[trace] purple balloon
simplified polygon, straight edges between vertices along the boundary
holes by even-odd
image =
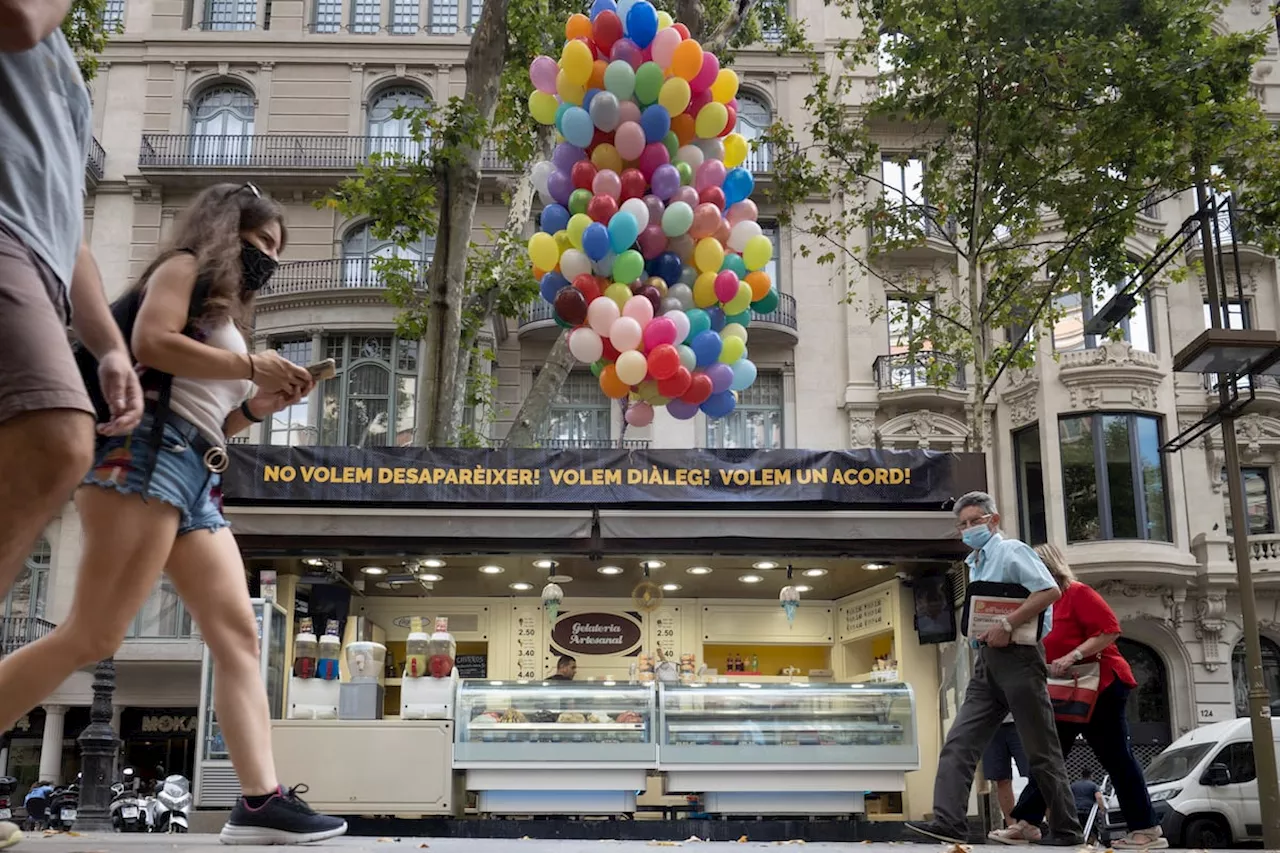
[[[718,393],[729,390],[732,384],[733,378],[733,373],[732,369],[729,365],[719,362],[705,368],[704,373],[711,380],[713,393]]]
[[[723,309],[719,306],[713,306],[705,310],[711,322],[711,327],[713,331],[718,332],[722,331],[727,322]]]
[[[666,406],[668,413],[677,420],[688,420],[694,417],[699,410],[699,406],[687,403],[677,398],[669,401]]]
[[[658,196],[650,194],[645,196],[643,200],[649,213],[649,223],[660,223],[666,206]]]
[[[572,179],[566,171],[553,171],[548,180],[548,192],[557,203],[567,205],[570,197],[575,188]]]
[[[699,203],[699,198],[698,193],[693,187],[685,185],[680,187],[674,194],[668,203],[673,203],[677,201],[682,201],[689,205],[691,208],[696,209]]]
[[[558,171],[569,174],[575,164],[587,156],[584,150],[567,142],[562,142],[556,146],[552,157],[552,161]]]
[[[610,61],[622,60],[632,66],[633,70],[638,70],[644,61],[643,51],[631,40],[623,37],[613,44],[610,53]]]
[[[653,193],[661,199],[668,200],[681,188],[680,175],[676,167],[668,163],[658,167],[654,170],[651,182]]]
[[[726,177],[726,167],[722,161],[707,158],[698,168],[695,174],[694,187],[700,192],[711,187],[721,187]]]

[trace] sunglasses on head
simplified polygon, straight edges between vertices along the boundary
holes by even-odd
[[[228,192],[225,199],[229,200],[237,194],[241,192],[250,192],[256,198],[262,198],[262,194],[258,187],[253,182],[248,182]]]

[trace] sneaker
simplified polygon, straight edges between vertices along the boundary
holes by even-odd
[[[1074,847],[1079,847],[1084,846],[1085,842],[1083,835],[1064,835],[1051,833],[1043,836],[1037,843],[1041,846]]]
[[[300,844],[320,841],[343,835],[347,830],[347,823],[339,818],[318,814],[303,801],[299,795],[308,791],[307,785],[297,785],[287,791],[280,790],[257,808],[250,807],[242,796],[238,799],[229,819],[219,835],[221,843],[231,845],[271,845]]]
[[[19,827],[13,823],[6,821],[0,821],[0,849],[6,849],[12,847],[23,839],[23,834]]]
[[[967,831],[958,833],[936,821],[927,822],[908,822],[904,825],[910,831],[929,838],[948,843],[963,844],[967,842]],[[908,840],[918,841],[921,839],[908,837]]]

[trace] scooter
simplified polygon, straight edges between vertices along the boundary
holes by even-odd
[[[118,832],[145,832],[149,830],[143,812],[143,804],[138,795],[138,782],[133,768],[127,767],[122,772],[122,781],[112,785],[113,798],[110,807],[110,811],[113,828]]]
[[[69,786],[56,788],[50,799],[47,824],[49,829],[57,831],[69,831],[77,818],[78,811],[79,791],[78,784],[73,783]]]
[[[165,778],[157,793],[151,806],[151,831],[169,833],[187,833],[189,829],[189,818],[193,803],[189,779],[179,774],[174,774]]]
[[[12,777],[6,776],[0,776],[0,820],[11,820],[12,816],[12,806],[11,797],[17,788],[18,780]]]

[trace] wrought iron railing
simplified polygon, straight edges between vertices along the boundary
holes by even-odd
[[[954,241],[957,231],[957,224],[955,219],[951,217],[942,218],[940,209],[930,206],[911,205],[902,207],[891,206],[887,208],[885,219],[872,225],[872,236],[895,241],[908,240],[921,237],[949,243]]]
[[[251,31],[257,29],[256,12],[253,17],[216,17],[210,20],[199,21],[198,28],[204,31]]]
[[[933,387],[962,391],[967,388],[963,361],[949,354],[931,351],[882,355],[876,358],[873,365],[877,386],[881,390],[927,389]],[[936,377],[943,380],[940,384],[935,382]]]
[[[538,445],[545,449],[610,449],[619,447],[618,441],[603,439],[556,439],[544,438],[538,440]],[[622,439],[621,444],[621,449],[633,449],[640,450],[647,449],[650,445],[650,439]]]
[[[351,258],[303,261],[282,263],[268,285],[261,293],[262,297],[354,288],[380,288],[384,286],[380,273],[374,266],[372,257]],[[420,283],[424,285],[430,261],[417,262]]]
[[[101,181],[104,175],[105,159],[106,155],[104,149],[95,136],[91,140],[91,144],[86,166],[87,170],[96,181]]]
[[[1215,216],[1215,221],[1210,223],[1211,231],[1216,239],[1224,246],[1234,245],[1237,241],[1235,231],[1240,225],[1240,213],[1236,214],[1236,228],[1232,227],[1231,215],[1228,204],[1223,201]],[[1187,245],[1188,250],[1202,248],[1202,232],[1199,220],[1192,220],[1187,226],[1190,232],[1190,239]]]
[[[30,616],[9,616],[0,618],[0,655],[7,655],[19,648],[37,640],[47,635],[55,628],[54,624],[42,618]]]
[[[792,330],[797,330],[796,300],[791,294],[779,293],[779,307],[769,314],[761,314],[752,310],[752,322],[763,322],[783,326]],[[555,320],[553,306],[541,298],[529,305],[521,315],[518,322],[520,329],[535,323],[550,322]]]

